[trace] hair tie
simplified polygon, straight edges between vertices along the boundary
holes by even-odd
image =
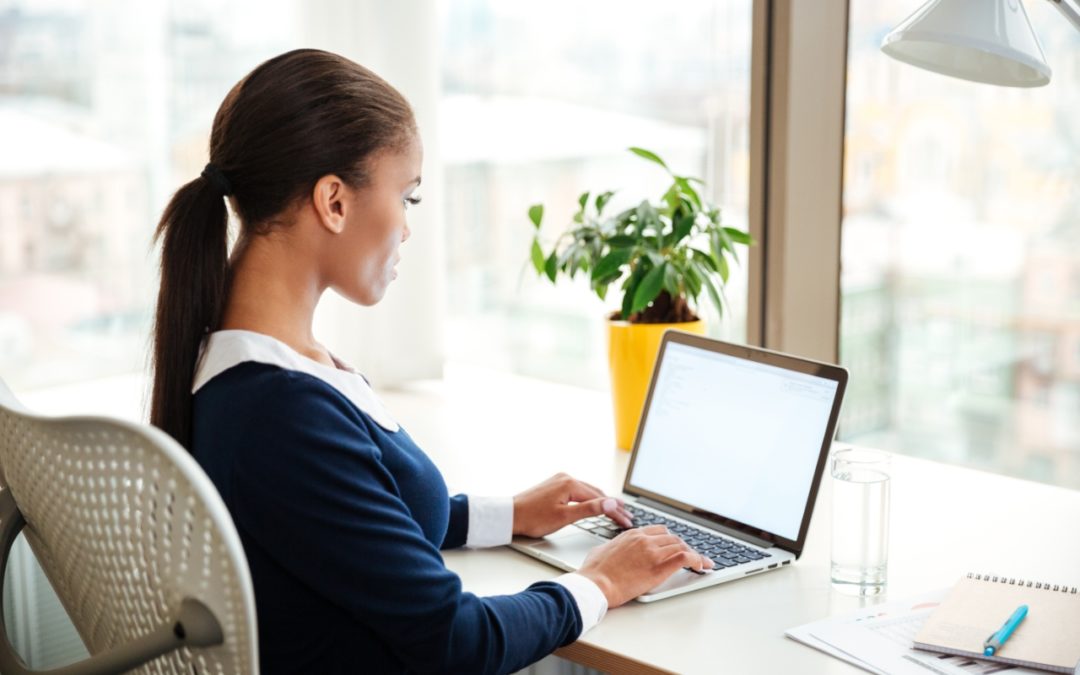
[[[218,167],[211,163],[208,163],[200,175],[225,196],[232,195],[232,186],[223,172]]]

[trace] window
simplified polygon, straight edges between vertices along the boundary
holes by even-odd
[[[532,229],[526,214],[531,203],[545,203],[544,229],[549,243],[569,220],[582,191],[617,189],[614,208],[659,197],[666,187],[662,170],[627,153],[627,146],[643,146],[660,154],[677,172],[703,177],[730,225],[746,229],[748,196],[751,4],[748,0],[698,0],[677,4],[620,1],[523,3],[506,0],[477,0],[443,5],[443,93],[440,116],[446,177],[445,204],[448,263],[448,358],[589,386],[606,387],[607,377],[604,317],[618,306],[598,300],[585,284],[560,279],[557,287],[537,277],[527,259]],[[735,269],[727,290],[731,311],[721,322],[710,320],[714,334],[745,340],[746,258],[740,271]]]
[[[1073,346],[1080,329],[1080,300],[1074,280],[1080,272],[1080,137],[1074,124],[1080,89],[1080,34],[1045,3],[1025,3],[1054,73],[1049,86],[1026,90],[995,87],[948,78],[898,63],[879,52],[881,38],[920,4],[911,0],[892,0],[878,3],[850,2],[850,21],[842,265],[841,359],[853,372],[840,433],[844,439],[1075,487],[1080,485],[1080,416],[1076,404],[1080,376]]]
[[[637,144],[661,153],[677,171],[703,178],[729,224],[745,229],[747,221],[749,146],[750,0],[695,0],[675,6],[643,1],[527,4],[498,0],[464,0],[426,5],[440,13],[441,81],[439,148],[445,170],[445,189],[427,205],[445,213],[448,277],[439,286],[448,296],[448,357],[596,387],[607,382],[603,318],[610,309],[581,284],[551,285],[528,270],[528,205],[545,202],[548,232],[566,222],[581,190],[620,189],[613,206],[662,193],[664,174],[625,151]],[[342,37],[296,2],[236,3],[217,9],[206,3],[115,3],[106,7],[80,0],[38,3],[10,0],[0,4],[0,31],[7,37],[0,59],[0,143],[5,149],[0,184],[0,370],[15,391],[144,369],[157,276],[149,237],[172,190],[201,171],[212,116],[230,86],[261,60],[311,40],[314,31]],[[711,321],[712,332],[740,341],[745,335],[746,259],[728,284],[729,311],[722,322]],[[339,7],[349,21],[365,23],[395,12],[374,1]],[[364,30],[349,28],[344,44],[352,45]],[[393,70],[395,62],[387,57],[369,64]],[[258,26],[245,19],[257,12]]]
[[[213,114],[228,89],[256,63],[288,47],[287,6],[279,2],[268,11],[265,3],[237,2],[223,10],[206,2],[176,3],[10,2],[0,3],[0,36],[0,173],[0,373],[15,391],[144,369],[156,280],[149,239],[162,209],[177,186],[199,175]],[[260,15],[259,25],[239,17]]]

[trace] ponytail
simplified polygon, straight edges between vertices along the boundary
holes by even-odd
[[[186,448],[190,449],[193,401],[191,388],[201,342],[206,334],[217,329],[223,309],[227,282],[227,235],[228,215],[222,190],[205,171],[203,176],[188,183],[178,190],[166,208],[156,229],[154,241],[161,241],[160,287],[153,331],[154,337],[152,364],[154,374],[150,422],[165,431]]]

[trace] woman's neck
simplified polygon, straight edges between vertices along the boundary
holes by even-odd
[[[316,341],[311,330],[314,312],[325,286],[320,285],[315,265],[307,263],[311,259],[289,244],[287,236],[281,231],[242,239],[237,242],[230,260],[230,282],[220,328],[246,330],[261,333],[278,339],[303,355],[330,366],[335,365],[327,350]]]

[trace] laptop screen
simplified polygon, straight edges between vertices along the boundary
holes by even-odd
[[[837,391],[838,381],[675,342],[668,341],[656,374],[651,400],[626,484],[791,540],[797,540]]]

